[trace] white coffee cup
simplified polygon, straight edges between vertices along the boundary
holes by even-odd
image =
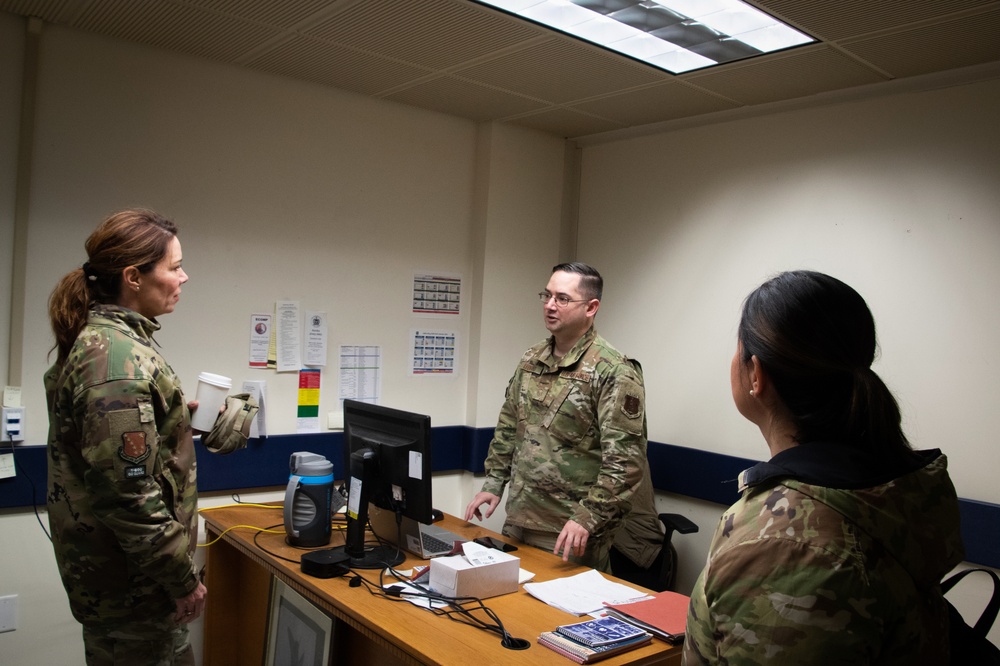
[[[191,422],[192,428],[205,432],[210,432],[227,397],[232,386],[232,381],[229,377],[203,372],[199,374],[196,396],[199,405],[193,413]]]

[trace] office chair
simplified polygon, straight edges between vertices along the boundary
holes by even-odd
[[[660,552],[647,569],[637,565],[613,546],[610,551],[610,562],[613,575],[633,583],[656,591],[673,590],[676,580],[677,554],[672,542],[672,536],[675,531],[682,534],[686,534],[698,532],[698,526],[685,516],[678,514],[660,513],[658,517],[665,529]]]

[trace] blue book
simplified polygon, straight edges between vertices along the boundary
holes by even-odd
[[[625,642],[649,635],[646,631],[615,617],[607,616],[599,618],[557,627],[556,632],[581,644],[592,648]]]
[[[580,664],[587,664],[620,654],[620,653],[648,645],[652,641],[652,636],[648,634],[629,640],[617,643],[594,647],[585,646],[556,632],[542,632],[539,637],[538,642],[544,646]]]

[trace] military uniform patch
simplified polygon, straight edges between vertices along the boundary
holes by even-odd
[[[111,437],[109,444],[116,442],[121,443],[115,450],[115,468],[120,478],[135,479],[147,476],[151,473],[149,461],[156,459],[158,441],[154,423],[146,418],[154,413],[151,404],[147,401],[140,400],[137,408],[115,410],[107,413],[108,426]]]
[[[142,462],[148,458],[150,454],[150,450],[146,441],[146,433],[142,431],[123,432],[122,437],[123,446],[118,451],[119,456],[124,460],[136,464]]]
[[[618,382],[615,401],[615,409],[612,413],[611,425],[628,433],[639,436],[644,435],[645,418],[644,409],[644,390],[641,384],[630,379],[622,378]]]
[[[626,394],[622,409],[624,414],[630,418],[636,418],[641,414],[642,408],[642,402],[638,395]]]

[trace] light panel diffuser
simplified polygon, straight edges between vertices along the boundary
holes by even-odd
[[[739,0],[475,0],[623,54],[675,74],[751,57],[814,42],[812,38]]]

